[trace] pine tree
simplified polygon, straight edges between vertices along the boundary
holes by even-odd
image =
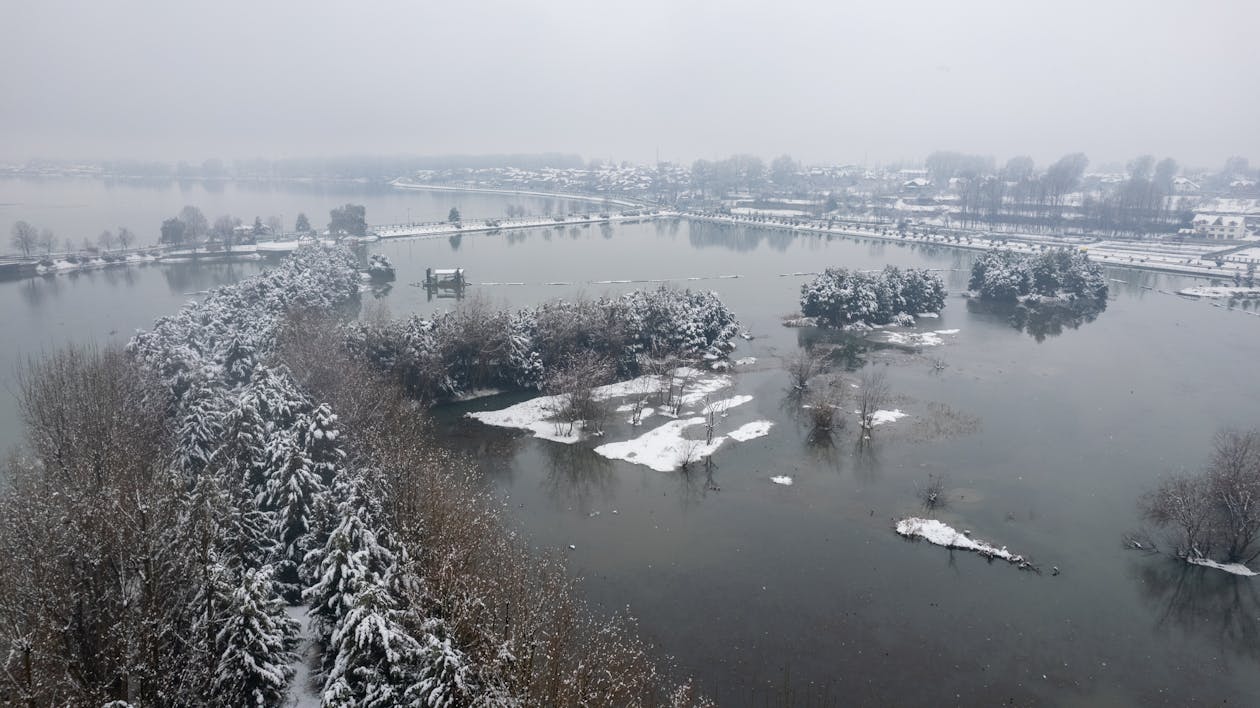
[[[324,700],[326,706],[361,706],[369,708],[403,705],[406,691],[424,678],[419,669],[423,651],[400,623],[400,612],[387,589],[375,584],[366,584],[355,593],[349,610],[333,633],[328,651],[335,656],[326,680]]]
[[[189,389],[180,406],[181,414],[178,432],[177,454],[180,468],[189,475],[200,475],[222,444],[224,408],[225,404],[219,392],[211,386],[201,383]]]
[[[323,642],[328,643],[350,609],[354,598],[361,588],[371,585],[386,587],[395,563],[395,554],[380,541],[370,522],[369,506],[360,493],[349,493],[338,508],[340,521],[329,535],[324,545],[308,552],[305,563],[315,581],[303,594],[303,599],[310,607],[310,613]],[[335,656],[327,655],[327,659],[332,660]]]
[[[286,614],[284,604],[277,595],[270,566],[246,571],[239,584],[232,592],[223,613],[224,621],[216,639],[223,651],[213,676],[213,702],[219,705],[246,706],[275,706],[282,702],[294,670],[289,666],[296,658],[293,652],[300,627],[297,622]]]
[[[269,447],[268,464],[271,474],[266,481],[259,507],[272,513],[272,534],[278,543],[276,567],[276,576],[287,597],[296,601],[299,590],[298,567],[306,553],[320,496],[327,492],[307,451],[300,443],[295,431],[282,431],[271,440]]]

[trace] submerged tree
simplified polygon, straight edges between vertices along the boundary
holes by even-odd
[[[1213,454],[1206,469],[1198,475],[1185,475],[1168,478],[1141,500],[1140,507],[1144,517],[1156,526],[1171,531],[1171,541],[1175,555],[1189,559],[1212,559],[1227,562],[1249,563],[1260,556],[1260,429],[1245,432],[1227,431],[1218,434]]]

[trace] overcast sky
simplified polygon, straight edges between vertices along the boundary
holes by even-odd
[[[842,2],[637,0],[341,2],[38,1],[5,3],[0,68],[0,161],[37,157],[187,160],[363,154],[436,154],[562,151],[623,161],[690,160],[747,151],[768,158],[785,152],[807,162],[885,162],[921,159],[937,148],[1006,156],[1025,153],[1043,163],[1067,152],[1084,151],[1096,166],[1147,152],[1214,168],[1234,153],[1260,159],[1260,2],[1195,0],[1051,2]]]

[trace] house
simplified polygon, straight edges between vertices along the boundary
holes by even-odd
[[[1172,183],[1174,193],[1179,194],[1196,194],[1200,192],[1201,188],[1199,184],[1188,178],[1179,176],[1174,178]]]
[[[1241,240],[1247,235],[1244,217],[1240,215],[1227,215],[1197,214],[1192,223],[1195,234],[1201,237],[1217,240]]]

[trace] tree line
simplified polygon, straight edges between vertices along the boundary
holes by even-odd
[[[11,228],[10,245],[25,257],[30,257],[37,254],[45,256],[51,255],[58,246],[54,232],[47,228],[39,229],[25,220],[18,220]],[[116,232],[108,230],[102,231],[94,242],[86,236],[78,246],[71,239],[67,238],[61,243],[63,252],[70,253],[78,250],[87,251],[113,251],[119,248],[127,251],[136,241],[136,235],[127,227],[120,227]]]
[[[648,361],[680,358],[725,357],[738,331],[738,321],[714,293],[662,288],[652,291],[633,291],[619,296],[577,301],[557,300],[515,311],[494,309],[478,298],[453,311],[426,318],[416,316],[392,321],[384,317],[364,318],[347,326],[348,347],[399,382],[411,395],[426,401],[440,401],[483,388],[543,390],[548,382],[582,356],[598,357],[611,374],[623,379],[638,375]]]
[[[996,249],[984,253],[974,261],[968,287],[983,299],[1012,301],[1031,296],[1052,298],[1061,297],[1100,303],[1105,302],[1108,292],[1108,287],[1102,267],[1089,259],[1087,253],[1065,249],[1050,249],[1037,254],[1025,254]]]

